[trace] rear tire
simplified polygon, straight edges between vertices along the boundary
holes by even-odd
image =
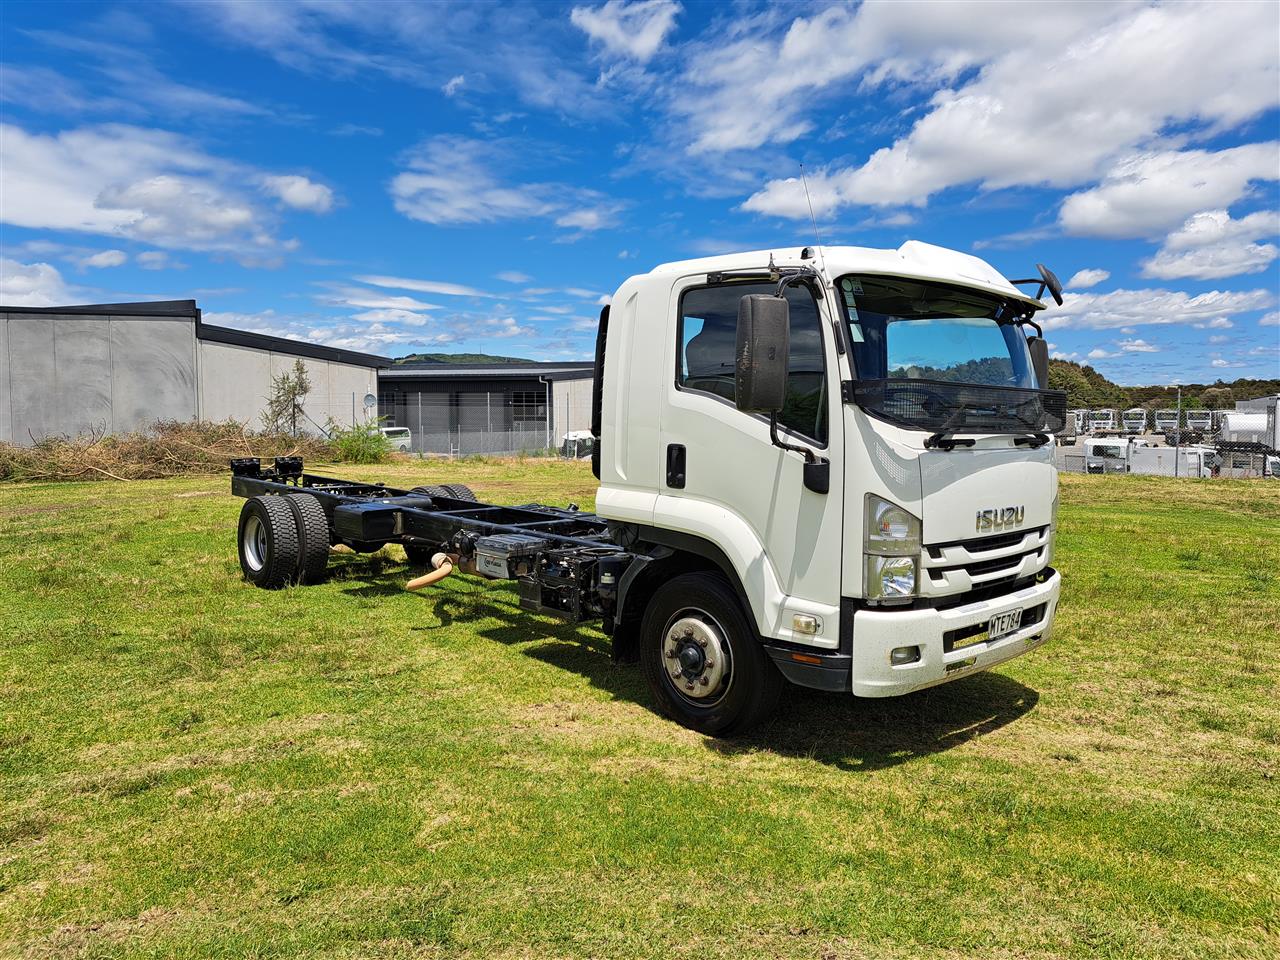
[[[662,713],[687,727],[712,736],[726,736],[744,733],[767,718],[776,708],[784,681],[760,644],[756,631],[726,579],[720,573],[698,572],[678,576],[659,587],[645,610],[640,633],[640,660],[647,682]]]
[[[476,496],[468,486],[461,484],[446,484],[441,486],[453,499],[471,502],[478,502]]]
[[[241,510],[237,537],[241,567],[245,578],[258,587],[265,589],[279,589],[297,578],[300,554],[298,528],[293,511],[285,498],[277,495],[264,495],[248,499]]]
[[[438,497],[448,497],[452,495],[442,486],[419,486],[414,488],[409,492],[433,498]]]
[[[327,567],[330,543],[330,530],[327,516],[319,500],[311,494],[299,493],[285,495],[284,499],[293,512],[299,536],[298,583],[313,584],[322,581]]]

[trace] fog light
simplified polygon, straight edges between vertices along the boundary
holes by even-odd
[[[892,650],[890,656],[890,661],[892,665],[903,665],[918,662],[920,659],[920,650],[919,646],[904,646]]]

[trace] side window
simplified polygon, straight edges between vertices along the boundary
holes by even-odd
[[[736,331],[739,300],[747,294],[773,294],[776,284],[735,283],[691,289],[682,295],[679,331],[677,382],[681,388],[709,393],[731,402],[735,401],[735,363]],[[787,402],[778,417],[780,425],[822,444],[827,441],[827,397],[820,320],[815,299],[806,287],[788,287],[785,293],[790,308],[790,340]]]

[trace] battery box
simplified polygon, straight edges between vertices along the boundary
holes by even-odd
[[[533,557],[547,547],[547,541],[535,536],[523,534],[497,534],[478,538],[474,544],[474,555],[477,572],[485,576],[502,579],[520,576],[532,569]]]

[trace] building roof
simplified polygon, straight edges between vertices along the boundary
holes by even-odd
[[[197,339],[246,347],[313,359],[344,363],[357,366],[378,368],[390,365],[393,361],[387,357],[286,338],[203,323],[196,300],[180,300],[42,307],[18,307],[0,306],[0,314],[50,315],[53,319],[64,316],[102,316],[195,319]]]
[[[466,364],[438,363],[415,363],[395,364],[379,370],[379,380],[396,379],[505,379],[524,377],[536,378],[543,377],[549,380],[587,379],[593,375],[594,366],[592,362],[529,362],[516,363]]]
[[[42,314],[83,316],[87,315],[172,317],[199,318],[200,312],[195,300],[178,300],[174,301],[150,301],[126,303],[77,305],[42,307],[18,306],[0,306],[0,313],[13,314]]]
[[[280,353],[365,367],[382,368],[392,364],[391,358],[318,344],[252,332],[201,323],[197,326],[197,336],[202,340],[265,350]]]

